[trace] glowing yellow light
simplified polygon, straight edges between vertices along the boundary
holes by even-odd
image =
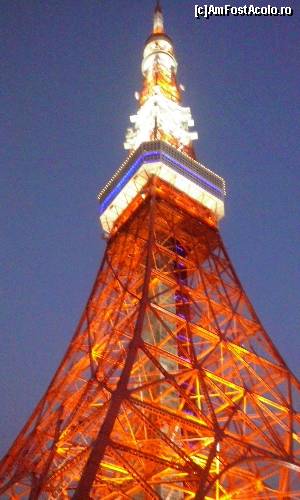
[[[202,468],[204,468],[206,464],[207,460],[207,457],[203,455],[204,456],[198,455],[194,455],[190,457],[193,461],[195,463],[201,467]]]
[[[255,484],[256,490],[256,491],[261,492],[265,491],[264,490],[264,486],[262,481],[263,480],[257,479]]]
[[[91,351],[91,355],[93,360],[95,361],[99,358],[101,357],[101,345],[99,344],[95,344],[97,345],[94,345]]]
[[[101,462],[101,463],[100,467],[106,469],[121,473],[125,475],[129,475],[128,471],[122,467],[117,465],[105,462]]]
[[[59,447],[56,449],[56,453],[60,455],[63,455],[67,453],[68,449],[67,447]]]

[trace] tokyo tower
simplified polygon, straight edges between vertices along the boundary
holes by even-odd
[[[196,160],[192,142],[197,136],[190,110],[181,104],[181,89],[176,80],[177,63],[171,38],[165,32],[161,7],[157,2],[152,32],[145,44],[142,63],[143,86],[137,97],[139,105],[136,115],[129,117],[132,125],[127,131],[125,145],[130,154],[99,194],[100,220],[107,237],[106,250],[90,296],[70,345],[46,392],[0,465],[0,499],[84,499],[243,500],[300,500],[300,383],[291,372],[262,326],[235,272],[218,230],[219,221],[224,215],[225,182],[222,178]]]

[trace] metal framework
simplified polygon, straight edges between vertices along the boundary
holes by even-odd
[[[143,202],[110,239],[90,297],[70,346],[45,395],[1,464],[1,498],[94,499],[197,499],[213,500],[241,499],[300,499],[300,445],[299,384],[266,334],[235,273],[216,227],[208,223],[195,202],[156,177],[152,177],[143,191]]]
[[[179,87],[176,82],[177,65],[171,40],[164,32],[162,11],[158,1],[155,11],[153,30],[145,45],[142,67],[144,81],[138,113],[130,118],[134,126],[127,131],[125,147],[132,151],[127,159],[100,193],[100,220],[108,238],[108,244],[91,294],[74,337],[46,393],[0,465],[0,499],[149,500],[300,500],[300,383],[290,371],[263,328],[237,277],[218,232],[218,222],[224,214],[225,183],[223,179],[196,161],[192,141],[197,134],[188,130],[193,124],[190,109],[181,106]]]

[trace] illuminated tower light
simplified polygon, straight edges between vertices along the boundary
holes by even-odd
[[[180,104],[180,94],[181,86],[176,83],[177,64],[171,39],[164,32],[163,17],[160,5],[158,4],[155,11],[153,27],[153,32],[147,40],[144,50],[141,69],[144,77],[143,89],[139,96],[141,105],[136,114],[129,118],[134,127],[128,129],[124,145],[125,149],[136,150],[141,143],[156,139],[161,138],[174,145],[179,149],[189,151],[193,157],[191,143],[198,138],[197,132],[190,132],[189,127],[195,126],[192,118],[190,108],[185,107]],[[165,137],[159,137],[155,133],[163,133]]]
[[[162,12],[158,3],[155,11],[153,32],[146,43],[144,62],[144,86],[139,96],[140,110],[131,120],[135,126],[128,133],[133,149],[99,194],[101,224],[108,235],[108,244],[91,294],[74,337],[48,389],[13,445],[0,464],[0,497],[24,500],[71,498],[78,500],[124,498],[168,500],[211,500],[248,499],[300,500],[300,417],[298,405],[300,384],[289,370],[263,328],[234,271],[218,230],[218,222],[224,214],[225,181],[196,160],[191,142],[195,133],[187,131],[193,123],[189,109],[180,106],[180,93],[175,77],[177,65],[169,37],[164,33]],[[154,132],[165,140],[151,140]]]
[[[151,176],[156,176],[171,185],[211,211],[219,221],[224,215],[225,180],[199,163],[162,141],[155,141],[142,144],[133,156],[132,155],[114,177],[102,190],[98,197],[100,204],[100,221],[105,232],[110,233],[118,219],[129,206],[135,197],[140,194]]]

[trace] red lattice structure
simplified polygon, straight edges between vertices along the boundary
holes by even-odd
[[[224,213],[225,182],[221,178],[195,160],[188,128],[191,118],[190,111],[173,100],[174,94],[159,86],[173,85],[176,62],[170,40],[164,33],[161,8],[158,4],[155,13],[153,34],[149,38],[144,51],[144,70],[145,84],[138,114],[134,118],[135,127],[128,132],[128,147],[136,146],[99,195],[102,225],[107,234],[107,247],[89,299],[70,345],[48,389],[9,451],[0,464],[0,499],[151,500],[300,500],[300,383],[290,371],[261,324],[235,272],[219,234],[218,223]],[[141,143],[143,119],[148,120],[149,136]],[[167,77],[152,80],[157,69]]]
[[[295,408],[300,386],[265,332],[236,275],[217,229],[203,218],[194,216],[191,200],[174,190],[171,202],[169,187],[155,177],[145,187],[143,203],[109,241],[93,290],[69,349],[46,393],[1,465],[1,498],[43,498],[144,499],[300,499],[299,416]]]

